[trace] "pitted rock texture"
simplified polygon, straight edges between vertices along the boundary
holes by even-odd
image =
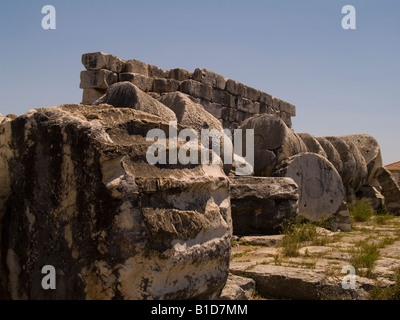
[[[272,175],[275,170],[283,161],[292,156],[302,152],[306,152],[307,148],[303,141],[290,129],[287,126],[278,116],[266,114],[267,115],[261,115],[250,118],[241,123],[239,129],[242,129],[243,146],[246,146],[246,136],[243,131],[249,129],[254,129],[254,170],[256,175],[268,177]]]
[[[367,134],[356,134],[354,135],[349,135],[342,137],[350,141],[352,141],[356,146],[360,152],[362,156],[363,156],[367,166],[368,176],[366,184],[372,184],[376,178],[377,173],[379,168],[383,166],[381,152],[380,147],[376,139],[371,136]]]
[[[385,203],[388,210],[390,212],[397,215],[400,215],[400,186],[397,182],[395,178],[390,172],[390,171],[383,167],[381,167],[378,171],[377,175],[377,179],[382,189],[382,194],[385,198]]]
[[[311,153],[302,153],[287,159],[276,172],[277,176],[292,178],[299,187],[299,215],[312,221],[322,221],[331,217],[337,212],[344,198],[344,190],[341,177],[331,163],[323,157],[317,154]]]
[[[230,177],[233,229],[234,235],[269,234],[279,234],[282,229],[282,223],[290,221],[296,221],[298,210],[298,191],[297,184],[290,178],[258,177],[237,177]]]
[[[327,154],[321,145],[316,138],[308,133],[298,133],[297,135],[302,139],[306,146],[308,152],[316,153],[326,158],[328,158],[328,156]]]
[[[342,178],[346,191],[346,196],[348,200],[353,200],[355,197],[355,193],[367,182],[368,176],[367,165],[363,157],[358,149],[351,140],[343,137],[324,137],[329,140],[336,149],[340,155],[341,161],[343,165],[342,172],[339,172]]]
[[[153,143],[145,140],[148,129],[161,128],[168,134],[168,123],[156,116],[137,110],[108,106],[63,105],[55,107],[36,109],[18,118],[0,125],[2,187],[0,191],[1,253],[0,276],[2,295],[12,299],[210,299],[218,297],[227,280],[232,230],[228,181],[220,166],[198,165],[149,165],[146,160],[146,150]],[[56,268],[57,290],[42,290],[41,283],[43,276],[41,270],[47,264]]]
[[[332,144],[330,141],[323,137],[315,137],[316,139],[324,150],[327,156],[327,158],[332,164],[336,169],[341,176],[343,172],[343,164],[341,160],[340,155],[336,149]]]

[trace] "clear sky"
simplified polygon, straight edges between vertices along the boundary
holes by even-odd
[[[298,115],[292,120],[295,132],[306,132],[319,136],[367,133],[375,137],[381,145],[385,165],[400,159],[400,0],[395,0],[200,0],[148,0],[144,1],[126,0],[82,0],[78,1],[52,0],[8,0],[0,2],[0,113],[20,115],[35,107],[44,107],[66,103],[81,103],[82,91],[79,87],[82,53],[99,51],[113,54],[123,59],[138,59],[165,69],[180,67],[192,71],[198,67],[206,68],[259,89],[296,105]],[[43,5],[53,5],[56,10],[56,30],[43,30],[40,24],[44,16],[41,12]],[[351,4],[356,8],[356,30],[343,30],[341,7]]]

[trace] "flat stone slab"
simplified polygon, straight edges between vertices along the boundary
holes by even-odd
[[[389,257],[393,258],[400,259],[400,241],[396,241],[396,242],[382,249],[380,249],[380,252],[381,256]]]
[[[332,248],[327,247],[323,246],[305,246],[307,247],[302,247],[299,251],[300,254],[303,255],[319,255],[324,254],[328,252],[332,251]]]
[[[396,271],[400,266],[400,238],[391,244],[385,244],[385,239],[400,237],[399,226],[400,218],[389,219],[386,225],[377,225],[372,219],[369,223],[353,223],[354,230],[350,232],[334,232],[317,227],[319,239],[325,238],[327,242],[323,245],[317,245],[312,242],[301,242],[297,257],[289,257],[284,255],[283,236],[248,236],[237,239],[237,244],[232,249],[230,268],[232,274],[248,276],[256,281],[256,291],[265,298],[283,299],[356,300],[370,299],[369,293],[373,288],[391,286],[395,284]],[[368,269],[362,268],[356,270],[355,281],[355,289],[344,289],[341,282],[347,274],[342,269],[351,265],[352,258],[362,242],[379,245],[379,256],[372,270],[372,278],[360,277]],[[276,237],[277,245],[271,245],[273,241],[268,241]]]
[[[242,243],[247,243],[251,245],[258,246],[264,246],[268,247],[277,245],[281,244],[284,236],[282,235],[273,235],[269,236],[248,236],[242,237],[238,240]]]
[[[235,268],[231,268],[230,272],[237,275],[244,274],[253,278],[256,282],[256,290],[262,295],[276,298],[280,298],[300,300],[313,300],[362,299],[366,299],[366,289],[370,289],[375,285],[373,280],[356,276],[356,289],[352,290],[347,290],[342,288],[342,280],[335,277],[328,277],[324,269],[308,269],[271,265],[257,265],[252,268],[245,271]]]
[[[248,300],[253,294],[255,290],[256,283],[253,279],[239,276],[231,274],[229,274],[227,282],[220,296],[219,300]]]

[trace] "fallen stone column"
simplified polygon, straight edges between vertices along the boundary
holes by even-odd
[[[327,159],[331,162],[341,176],[342,176],[343,172],[343,164],[341,160],[340,155],[336,149],[332,144],[330,141],[323,137],[315,137],[315,138],[321,146],[325,152],[326,154]]]
[[[382,208],[385,204],[385,199],[381,192],[375,187],[373,186],[368,185],[364,185],[355,195],[359,198],[365,198],[370,200],[373,207],[376,211]]]
[[[366,163],[364,159],[360,153],[355,145],[350,141],[341,137],[326,137],[327,141],[328,139],[336,149],[340,155],[343,166],[341,174],[342,179],[344,185],[346,189],[346,196],[349,201],[355,198],[355,194],[365,183],[368,175]]]
[[[298,133],[297,135],[302,139],[305,144],[307,148],[308,153],[309,152],[318,154],[328,159],[327,153],[325,151],[321,145],[315,137],[307,133]]]
[[[188,95],[180,92],[176,92],[172,93],[166,93],[162,95],[159,101],[171,109],[175,113],[178,123],[193,129],[197,132],[199,141],[201,138],[202,129],[208,129],[210,134],[210,138],[204,146],[207,148],[213,149],[221,158],[224,164],[224,172],[228,175],[232,167],[233,161],[233,149],[231,141],[224,133],[223,128],[219,120],[205,110],[203,106],[192,101]],[[224,145],[225,140],[232,151],[225,162],[225,152]]]
[[[317,154],[311,153],[303,153],[291,157],[284,161],[275,174],[276,176],[293,178],[299,188],[299,215],[311,221],[322,221],[335,215],[344,199],[344,189],[341,177],[331,163],[323,157]]]
[[[232,210],[233,232],[236,235],[252,235],[256,234],[260,235],[279,234],[284,221],[295,221],[297,217],[297,211],[298,191],[296,183],[291,178],[257,177],[237,177],[230,177],[231,205]]]
[[[189,96],[183,93],[179,92],[174,92],[172,93],[165,93],[160,97],[159,101],[166,106],[172,110],[175,114],[177,118],[178,123],[183,125],[188,126],[194,129],[200,133],[202,129],[215,129],[219,131],[223,130],[221,123],[211,114],[205,110],[203,106],[192,101]]]
[[[352,182],[352,185],[354,192],[357,192],[362,186],[366,184],[368,177],[368,171],[366,162],[363,156],[360,151],[357,147],[351,140],[346,137],[342,137],[343,140],[347,143],[354,158],[355,163],[356,165],[354,174]]]
[[[378,171],[376,177],[379,183],[382,188],[382,194],[385,198],[385,203],[387,208],[389,212],[400,216],[400,187],[392,174],[386,168],[382,167]]]
[[[379,168],[383,166],[381,152],[380,147],[376,139],[371,136],[367,134],[357,134],[353,135],[349,135],[342,137],[354,143],[360,152],[362,156],[363,156],[367,166],[368,175],[367,180],[364,184],[372,184],[376,177]]]
[[[307,148],[303,141],[290,129],[286,125],[278,116],[266,114],[253,117],[246,120],[240,124],[239,129],[243,129],[243,146],[245,146],[245,138],[244,130],[249,129],[254,129],[254,166],[255,174],[261,176],[271,176],[278,165],[288,158],[296,154],[307,151]]]
[[[108,104],[118,108],[130,108],[147,112],[160,117],[161,118],[166,121],[175,121],[177,120],[174,112],[164,105],[141,90],[136,86],[129,82],[120,82],[111,86],[103,97],[94,102],[94,105],[104,104]]]

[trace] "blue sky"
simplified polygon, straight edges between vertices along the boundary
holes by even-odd
[[[213,0],[125,1],[83,0],[79,1],[37,0],[25,1],[1,1],[0,8],[0,113],[20,115],[35,107],[45,107],[65,103],[80,103],[82,94],[79,85],[79,75],[83,67],[80,62],[82,53],[101,51],[113,54],[123,59],[138,59],[167,69],[179,67],[192,71],[198,67],[206,68],[259,89],[296,105],[298,115],[292,120],[295,132],[306,132],[319,136],[367,133],[375,137],[381,145],[385,165],[400,160],[400,104],[399,100],[400,78],[400,1],[396,0],[246,0]],[[345,30],[341,28],[342,7],[349,4],[356,8],[357,30]],[[56,8],[57,30],[42,30],[42,7],[49,4]]]

